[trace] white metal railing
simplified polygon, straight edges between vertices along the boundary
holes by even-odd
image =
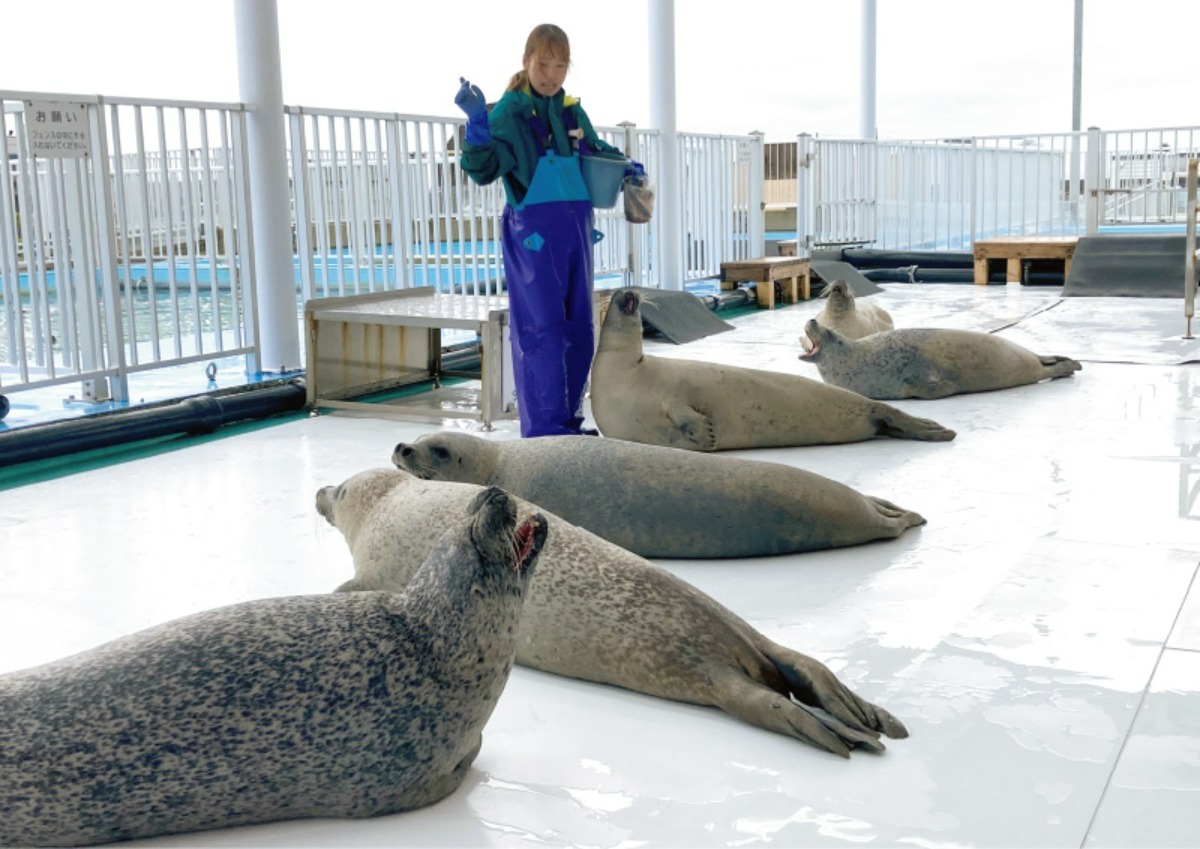
[[[0,92],[7,169],[0,183],[0,393],[79,381],[85,399],[128,398],[130,375],[214,358],[245,356],[249,373],[257,370],[255,306],[242,105]],[[790,178],[802,245],[858,243],[897,249],[963,249],[987,235],[1079,233],[1114,224],[1182,223],[1186,212],[1184,165],[1200,146],[1199,128],[1177,128],[923,141],[825,140],[802,134],[789,154],[759,136],[678,135],[680,244],[663,246],[657,218],[648,225],[629,225],[618,209],[596,211],[595,266],[599,284],[679,285],[661,278],[662,250],[677,250],[685,284],[719,276],[720,263],[761,253],[767,201]],[[288,107],[286,111],[296,259],[297,317],[305,299],[431,284],[444,290],[494,295],[503,285],[499,221],[504,202],[501,186],[478,187],[461,174],[456,147],[463,119]],[[31,150],[26,132],[29,108],[70,111],[84,128],[88,155],[64,158]],[[663,159],[659,134],[625,125],[597,130],[656,174]],[[778,161],[791,175],[771,170]]]
[[[792,203],[797,209],[798,238],[807,246],[865,244],[878,248],[914,250],[969,250],[974,240],[999,235],[1057,235],[1096,232],[1102,227],[1183,223],[1185,162],[1200,148],[1200,128],[1044,134],[905,141],[844,140],[799,136],[795,158],[775,152],[768,164],[777,163],[782,171],[767,174],[767,184],[778,198],[792,173],[799,175],[792,185]]]
[[[502,251],[499,235],[505,196],[500,182],[482,188],[467,178],[458,164],[462,119],[288,108],[289,155],[292,178],[297,254],[303,298],[321,297],[427,285],[438,289],[484,295],[502,292]],[[645,283],[652,278],[655,226],[629,226],[619,208],[596,211],[595,227],[604,237],[594,246],[595,275]],[[596,129],[602,138],[619,147],[653,172],[659,158],[657,134],[630,127]]]
[[[682,266],[685,282],[719,277],[721,262],[748,258],[761,252],[763,239],[763,143],[761,135],[731,136],[680,134],[679,158],[681,175],[679,208],[681,212],[684,254]]]
[[[0,190],[0,393],[81,381],[83,400],[127,399],[130,376],[151,370],[232,356],[246,356],[248,373],[258,370],[243,105],[15,92],[0,92],[8,168]],[[305,299],[426,285],[481,294],[494,294],[503,286],[499,225],[504,199],[500,185],[481,188],[463,177],[456,147],[463,119],[286,107],[298,313]],[[720,263],[762,251],[762,138],[681,134],[680,147],[683,244],[669,247],[682,253],[684,283],[718,277]],[[631,226],[618,207],[596,213],[595,267],[598,285],[663,285],[659,222]],[[25,104],[32,102],[78,108],[87,126],[88,157],[67,160],[38,155],[26,145]],[[626,151],[655,177],[662,159],[659,133],[626,125],[596,128],[603,138]]]
[[[0,389],[33,388],[80,381],[83,400],[127,399],[128,377],[135,372],[232,355],[254,354],[253,294],[238,261],[249,249],[243,157],[244,118],[241,105],[11,92],[0,92],[7,166],[0,190]],[[31,148],[30,121],[39,132],[58,124],[78,132],[78,156]]]

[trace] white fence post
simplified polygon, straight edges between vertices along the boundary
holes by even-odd
[[[1194,303],[1197,284],[1195,263],[1197,218],[1200,212],[1197,201],[1197,183],[1200,160],[1192,158],[1188,160],[1186,182],[1186,209],[1185,274],[1184,287],[1185,301],[1186,339],[1194,338],[1192,332],[1192,322],[1194,315]]]
[[[798,136],[796,162],[797,184],[797,206],[796,215],[797,257],[810,257],[814,241],[815,229],[814,165],[815,153],[814,138],[806,132]]]
[[[765,145],[763,132],[756,131],[751,133],[748,184],[748,202],[747,250],[746,259],[765,255],[765,200],[764,196],[765,178]]]
[[[113,225],[112,181],[121,178],[115,168],[110,174],[104,99],[99,98],[97,103],[88,109],[93,143],[92,176],[95,196],[96,234],[102,291],[105,303],[103,316],[108,342],[106,346],[109,359],[104,365],[118,369],[109,379],[105,395],[117,401],[128,401],[129,395],[124,334],[121,322],[121,290],[117,279],[116,262],[116,236]]]
[[[641,286],[642,261],[641,252],[641,240],[635,224],[626,221],[625,226],[626,250],[627,252],[623,280],[624,286]],[[636,159],[635,124],[631,122],[623,122],[618,125],[624,129],[623,151],[632,159]]]
[[[1099,231],[1099,223],[1103,200],[1103,135],[1098,127],[1088,127],[1087,159],[1085,171],[1086,215],[1086,235],[1096,235]]]

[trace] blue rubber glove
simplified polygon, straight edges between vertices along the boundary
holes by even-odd
[[[646,173],[643,165],[635,160],[630,160],[631,164],[629,169],[627,169],[626,176],[644,180]]]
[[[474,86],[464,78],[460,77],[461,86],[454,99],[455,104],[467,115],[466,136],[467,143],[474,145],[480,145],[489,142],[491,138],[486,99],[478,86]]]

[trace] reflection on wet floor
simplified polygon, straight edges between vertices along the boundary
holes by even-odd
[[[483,749],[462,787],[438,806],[373,820],[291,823],[146,841],[143,845],[214,846],[636,846],[824,845],[1187,846],[1200,832],[1200,621],[1198,491],[1200,484],[1200,379],[1183,342],[1180,299],[1061,299],[1061,287],[886,284],[877,298],[900,327],[933,326],[994,330],[1041,353],[1073,356],[1085,364],[1075,377],[1016,389],[895,405],[957,430],[949,444],[882,439],[848,445],[740,451],[738,456],[799,466],[919,511],[929,522],[895,540],[830,551],[738,561],[659,561],[774,640],[827,663],[849,686],[902,719],[912,734],[880,755],[857,753],[847,762],[716,712],[517,667],[484,733]],[[471,421],[410,422],[338,414],[301,419],[221,439],[178,443],[157,455],[21,487],[6,494],[0,513],[5,555],[0,560],[0,670],[30,666],[195,610],[257,597],[329,591],[352,574],[346,543],[311,507],[316,489],[388,461],[394,444],[443,427],[479,431]],[[727,363],[817,377],[815,367],[798,359],[803,322],[823,306],[815,301],[731,318],[736,329],[681,346],[649,338],[647,354]],[[517,439],[516,423],[502,420],[490,438]],[[472,392],[469,384],[444,391],[451,404]]]

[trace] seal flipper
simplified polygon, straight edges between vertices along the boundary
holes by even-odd
[[[887,404],[878,403],[875,420],[879,423],[877,433],[884,436],[922,441],[950,441],[956,437],[956,432],[932,420],[913,416]]]
[[[901,507],[887,500],[872,496],[866,496],[867,500],[873,505],[881,517],[893,527],[898,535],[909,528],[926,524],[927,520],[921,514]]]
[[[854,729],[868,733],[881,734],[894,739],[907,738],[908,731],[902,722],[883,709],[861,698],[840,681],[828,667],[814,659],[772,642],[763,636],[756,640],[757,647],[785,680],[792,696],[801,703],[820,709]]]
[[[882,752],[886,748],[879,740],[878,732],[854,727],[829,712],[806,705],[730,667],[724,670],[730,674],[714,680],[718,693],[728,697],[715,699],[716,706],[736,717],[756,726],[802,740],[839,756],[848,758],[853,747]]]
[[[715,451],[717,447],[714,427],[710,417],[689,405],[677,405],[664,408],[665,415],[678,430],[678,435],[673,431],[668,434],[668,442],[674,446],[681,441],[691,445],[698,451]]]
[[[1039,356],[1039,363],[1048,370],[1046,377],[1053,379],[1072,376],[1074,372],[1081,370],[1082,366],[1078,361],[1064,356],[1050,355],[1046,356]]]

